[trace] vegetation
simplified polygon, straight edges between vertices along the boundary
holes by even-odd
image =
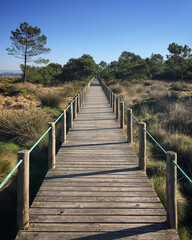
[[[12,42],[12,48],[7,48],[8,54],[24,60],[24,73],[23,82],[27,81],[26,80],[27,72],[27,62],[31,61],[33,57],[38,55],[43,54],[50,52],[50,48],[45,48],[44,46],[47,42],[47,37],[44,35],[40,35],[41,33],[41,29],[37,27],[33,27],[28,25],[28,23],[25,22],[19,25],[21,26],[14,31],[10,32],[12,34],[10,38]],[[34,62],[38,63],[44,63],[48,62],[44,59],[39,59]]]
[[[37,27],[33,28],[24,22],[11,36],[13,47],[7,49],[8,53],[23,59],[24,63],[21,67],[25,84],[21,83],[19,78],[1,78],[0,87],[0,165],[1,181],[17,162],[17,151],[21,149],[28,149],[42,134],[47,128],[48,121],[55,119],[61,112],[93,75],[97,75],[105,81],[119,98],[124,101],[126,106],[133,109],[134,116],[147,123],[147,128],[154,137],[167,150],[172,150],[178,152],[178,161],[181,167],[191,176],[192,170],[192,113],[191,106],[192,86],[191,82],[192,76],[192,60],[191,49],[187,46],[181,46],[173,42],[168,46],[169,54],[165,60],[162,55],[153,53],[150,57],[144,59],[140,56],[124,50],[117,60],[108,64],[102,61],[97,65],[92,56],[85,54],[78,58],[72,58],[64,65],[52,63],[42,67],[31,66],[26,64],[35,56],[47,52],[51,49],[43,47],[46,43],[46,38]],[[147,144],[147,173],[164,206],[166,207],[165,180],[165,174],[166,170],[165,157],[161,151],[150,139]],[[178,195],[179,233],[181,240],[190,240],[192,231],[190,221],[192,211],[192,187],[179,173]],[[47,170],[47,157],[46,153],[47,139],[45,138],[31,154],[30,169],[31,186],[30,201],[32,201]],[[13,216],[12,225],[9,218],[0,222],[3,239],[8,237],[2,233],[9,223],[10,231],[10,239],[16,233],[15,222],[16,213],[15,209],[16,195],[14,176],[6,187],[1,191],[0,206],[4,206],[1,210],[2,215]],[[133,146],[138,154],[138,130],[137,125],[134,121],[133,125],[134,133],[134,141]],[[59,133],[59,121],[55,131]],[[46,62],[42,59],[36,62]],[[7,199],[6,204],[1,204]]]
[[[40,101],[42,105],[43,106],[47,106],[53,108],[59,108],[60,104],[61,104],[62,100],[61,96],[54,94],[56,93],[46,92],[48,93],[40,94],[39,97]]]
[[[170,54],[166,56],[168,57],[166,61],[163,56],[159,54],[153,54],[149,57],[143,60],[140,56],[130,52],[124,51],[119,57],[118,61],[113,61],[108,64],[103,61],[99,64],[99,76],[109,83],[115,82],[116,80],[121,81],[134,81],[150,79],[175,80],[173,81],[181,80],[182,82],[185,80],[190,80],[192,77],[192,58],[191,49],[187,45],[183,46],[179,45],[175,43],[170,43],[168,49]]]
[[[178,153],[178,163],[186,173],[192,176],[192,147],[192,111],[191,109],[192,83],[186,83],[178,82],[146,80],[147,81],[135,81],[131,83],[127,81],[113,81],[113,84],[109,85],[110,89],[118,88],[117,94],[125,103],[126,106],[133,109],[133,113],[140,121],[144,121],[147,125],[147,129],[160,144],[164,149],[174,151]],[[166,207],[166,194],[165,190],[166,176],[166,170],[165,155],[155,143],[148,138],[147,149],[147,173],[164,206]],[[190,224],[192,204],[192,186],[188,181],[184,179],[182,174],[178,170],[178,207],[179,229],[179,235],[182,240],[191,240],[192,228]],[[138,128],[135,122],[133,122],[134,140],[133,146],[138,154]]]
[[[61,112],[76,95],[85,85],[88,81],[78,81],[68,82],[60,85],[51,83],[52,86],[48,85],[36,84],[30,82],[20,83],[20,79],[16,78],[11,78],[1,77],[0,112],[0,183],[4,179],[17,163],[17,151],[24,149],[29,149],[42,135],[48,128],[48,122],[53,121],[59,116]],[[17,231],[16,226],[16,180],[17,171],[14,175],[0,191],[0,209],[2,217],[0,221],[0,239],[14,239],[15,235]],[[45,175],[47,170],[47,144],[48,140],[46,136],[36,147],[30,154],[30,202],[32,202]],[[60,143],[59,132],[60,134],[60,122],[56,123],[57,145],[57,150]],[[57,65],[52,64],[51,67],[56,69],[57,69]]]

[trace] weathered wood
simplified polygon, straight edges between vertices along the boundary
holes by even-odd
[[[113,111],[115,114],[115,106],[116,96],[117,95],[113,94]]]
[[[132,119],[131,112],[132,114],[132,109],[128,109],[127,112],[127,141],[128,143],[132,143]]]
[[[23,161],[18,168],[17,179],[17,226],[18,230],[24,230],[28,229],[29,225],[29,158],[30,152],[27,150],[23,150],[25,151],[19,151],[18,154],[18,160],[24,159],[23,160]]]
[[[66,120],[66,110],[64,110],[62,111],[63,115],[61,119],[61,142],[64,143],[66,142],[67,129]]]
[[[101,84],[105,94],[102,90],[97,80],[93,80],[88,93],[88,84],[84,91],[84,102],[78,115],[74,122],[73,128],[68,130],[67,142],[62,145],[56,157],[58,163],[55,169],[49,170],[30,209],[31,224],[28,231],[18,233],[18,240],[27,239],[33,240],[36,239],[56,240],[73,239],[138,239],[158,239],[169,240],[178,239],[175,231],[168,230],[165,223],[166,213],[150,182],[145,173],[138,168],[138,159],[131,145],[127,143],[127,139],[123,131],[119,129],[119,124],[111,108],[108,100],[113,100],[110,96],[110,90],[103,84]],[[83,94],[83,90],[80,97],[82,102]]]
[[[120,102],[120,128],[123,128],[124,124],[124,108],[123,105],[124,107],[124,102]]]
[[[71,103],[70,106],[70,123],[69,128],[72,128],[73,126],[73,103]]]
[[[30,208],[30,214],[47,215],[67,215],[74,216],[72,215],[79,216],[88,216],[90,215],[95,216],[103,214],[103,215],[108,216],[160,216],[166,216],[166,212],[165,209],[150,209],[152,210],[146,209],[114,209],[110,208],[106,209],[92,209],[94,208],[88,209],[72,209],[74,208],[65,209],[66,210],[62,211],[63,209],[61,208],[54,208],[50,209],[44,208],[32,208],[34,207]]]
[[[116,98],[116,119],[119,119],[119,100],[120,99]]]
[[[145,172],[146,172],[146,132],[142,129],[146,129],[146,124],[141,122],[139,126],[139,168]]]
[[[55,123],[51,122],[49,124],[48,122],[48,127],[52,127],[51,128],[49,132],[48,150],[48,169],[54,169],[55,167],[56,159],[55,161],[56,150],[56,146],[55,131]]]
[[[58,231],[58,225],[54,224],[56,225],[52,226],[56,228],[51,232],[51,230],[48,235],[44,232],[37,231],[29,232],[25,232],[19,233],[19,234],[16,240],[36,239],[47,240],[63,240],[76,239],[103,240],[119,239],[124,240],[131,240],[135,239],[144,240],[150,240],[159,239],[163,240],[172,239],[176,240],[180,239],[178,237],[173,230],[161,230],[160,228],[155,231],[151,228],[147,227],[147,228],[137,225],[139,226],[133,226],[133,229],[135,229],[135,233],[133,230],[129,230],[125,229],[124,231],[119,230],[115,231],[105,231],[107,232],[99,231],[90,232],[88,231],[75,231],[77,232],[71,231],[62,232],[64,231]],[[146,228],[150,232],[148,233],[146,232]],[[138,230],[142,227],[143,231]],[[139,238],[134,238],[138,236],[139,234]]]
[[[166,186],[167,204],[167,224],[169,228],[178,229],[178,225],[177,206],[177,169],[173,162],[174,160],[177,164],[177,154],[174,152],[169,151],[167,152],[166,167]]]

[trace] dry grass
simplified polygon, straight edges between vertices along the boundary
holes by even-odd
[[[11,89],[12,93],[13,94],[17,94],[22,91],[25,90],[26,90],[27,93],[35,93],[39,90],[37,85],[35,84],[30,83],[26,82],[25,84],[21,83],[17,83],[13,84]]]
[[[44,112],[39,110],[27,111],[24,110],[16,111],[5,110],[0,113],[0,133],[2,140],[10,140],[15,142],[21,145],[29,146],[37,141],[47,128],[47,124],[50,119],[50,117]],[[43,146],[46,144],[45,141],[40,144]]]
[[[61,96],[56,93],[46,92],[48,93],[43,93],[39,95],[39,99],[41,103],[42,107],[43,106],[54,108],[59,108],[61,104],[62,100]]]
[[[125,89],[121,94],[126,106],[130,108],[134,109],[133,113],[139,121],[143,121],[147,123],[147,129],[166,151],[171,150],[178,153],[178,164],[192,177],[192,107],[192,84],[170,83],[159,81],[147,81],[147,85],[145,82],[143,88],[137,84],[131,86]],[[163,204],[166,206],[166,193],[165,189],[166,181],[165,175],[166,169],[166,163],[161,159],[165,159],[165,156],[160,148],[151,141],[147,143],[147,172],[154,187]],[[182,240],[187,240],[191,239],[188,227],[191,227],[187,217],[190,213],[192,206],[190,206],[187,198],[180,193],[183,192],[178,183],[178,192],[177,196],[178,202],[179,230],[179,235]],[[134,122],[133,127],[133,147],[137,154],[139,153],[139,147],[138,126]],[[178,176],[182,178],[182,187],[184,179],[182,175],[178,171]],[[186,195],[191,196],[191,191],[185,191]]]

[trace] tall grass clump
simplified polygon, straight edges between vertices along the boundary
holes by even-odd
[[[26,82],[25,84],[21,83],[16,83],[12,85],[11,90],[11,94],[14,95],[19,93],[25,91],[29,93],[36,93],[38,89],[38,86],[34,84]]]
[[[13,111],[5,110],[1,112],[0,113],[0,135],[2,139],[8,141],[12,141],[20,145],[25,146],[29,146],[36,142],[47,129],[48,128],[47,123],[49,122],[50,118],[45,112],[41,110],[37,110],[25,111],[26,110],[18,111]],[[41,143],[41,145],[43,148],[46,144],[45,138]]]
[[[62,100],[61,96],[56,93],[46,92],[48,93],[43,93],[39,95],[39,99],[41,103],[42,106],[50,107],[55,108],[59,108],[59,107],[62,102]]]

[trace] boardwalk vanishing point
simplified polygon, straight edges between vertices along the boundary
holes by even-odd
[[[63,143],[56,157],[56,169],[49,170],[30,209],[30,223],[28,231],[19,231],[16,240],[113,240],[119,239],[124,240],[144,240],[180,240],[174,229],[168,229],[166,225],[166,212],[145,173],[138,168],[138,159],[131,145],[127,143],[127,139],[123,129],[119,129],[119,124],[98,81],[95,79],[92,84],[84,103],[74,122],[73,128],[69,130],[66,143]]]

